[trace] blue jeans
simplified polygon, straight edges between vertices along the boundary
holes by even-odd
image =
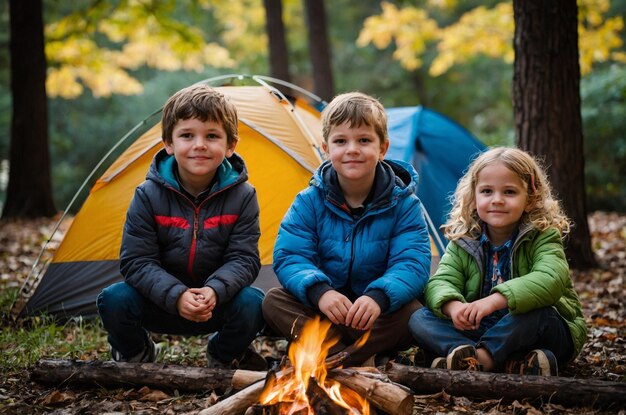
[[[455,329],[451,319],[442,319],[437,316],[429,309],[425,307],[413,313],[409,321],[409,329],[417,343],[421,348],[438,356],[445,356],[456,347],[463,345],[471,345],[478,348],[483,347],[488,351],[498,367],[502,367],[508,359],[521,357],[534,349],[547,349],[553,352],[557,359],[559,365],[567,363],[574,355],[574,347],[570,332],[567,324],[551,306],[533,310],[523,314],[514,314],[508,313],[499,319],[492,315],[483,318],[478,329],[464,331]]]
[[[97,298],[97,306],[104,327],[108,332],[108,340],[111,346],[125,356],[134,356],[142,351],[148,339],[148,331],[165,334],[184,335],[199,335],[213,333],[208,342],[207,351],[214,357],[224,362],[240,359],[252,341],[263,327],[264,323],[261,306],[264,295],[262,291],[253,287],[245,287],[229,302],[218,305],[213,311],[212,318],[205,322],[197,323],[167,312],[157,306],[125,282],[118,282],[104,289]]]

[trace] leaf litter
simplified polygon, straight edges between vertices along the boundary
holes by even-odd
[[[589,216],[589,226],[592,237],[592,246],[599,264],[598,268],[584,271],[572,270],[572,278],[583,305],[584,313],[589,330],[587,342],[579,356],[560,372],[560,376],[626,382],[626,307],[624,283],[626,279],[626,216],[615,213],[595,212]],[[30,373],[28,369],[3,370],[0,377],[0,414],[126,414],[195,414],[215,403],[220,397],[212,391],[200,394],[182,394],[147,388],[110,389],[100,388],[79,389],[45,387],[29,380]],[[55,228],[58,218],[6,221],[0,222],[0,293],[21,287],[43,246]],[[493,415],[506,414],[534,415],[543,414],[611,414],[626,415],[626,409],[613,407],[611,411],[603,411],[588,407],[566,407],[548,402],[485,400],[454,397],[442,391],[436,394],[415,396],[413,414],[441,414],[464,413]],[[178,364],[202,365],[204,356],[196,351],[195,355],[184,357],[191,346],[202,348],[200,339],[190,346],[182,338],[171,336],[165,338],[171,346],[169,358]],[[57,247],[73,218],[66,219],[48,243],[42,258],[49,258]],[[285,342],[268,342],[257,342],[256,347],[265,355],[273,358],[284,352]],[[85,350],[83,359],[99,359],[104,350]],[[5,354],[12,352],[0,343],[0,353]],[[4,314],[0,328],[10,323]],[[70,342],[74,333],[64,333]]]

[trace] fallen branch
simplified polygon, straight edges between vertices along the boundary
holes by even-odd
[[[241,388],[265,377],[265,372],[256,372],[240,370],[213,369],[209,368],[150,363],[126,363],[110,361],[47,360],[40,360],[34,367],[31,373],[31,379],[39,383],[55,385],[89,385],[123,387],[147,386],[153,388],[194,392],[204,392],[214,390],[222,393],[232,388]]]
[[[385,372],[391,380],[409,387],[417,394],[432,394],[442,390],[451,395],[460,396],[510,400],[535,399],[570,405],[623,408],[626,403],[626,383],[587,379],[561,377],[525,376],[497,373],[440,370],[442,369],[429,369],[402,365],[391,362],[385,367]]]

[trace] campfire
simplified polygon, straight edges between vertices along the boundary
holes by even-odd
[[[284,415],[340,414],[361,415],[370,415],[370,406],[366,398],[335,380],[328,378],[328,371],[341,365],[342,355],[327,359],[329,350],[338,342],[338,337],[328,336],[332,323],[315,318],[309,321],[304,325],[300,334],[291,344],[288,352],[291,368],[270,372],[268,376],[260,399],[260,403],[252,408],[252,413]],[[354,347],[360,347],[367,339],[369,332],[367,332]]]
[[[343,362],[367,341],[370,332],[365,333],[360,340],[340,352],[328,356],[330,350],[340,340],[330,334],[331,323],[317,318],[307,322],[289,347],[288,359],[283,359],[279,367],[266,372],[260,372],[237,370],[232,376],[232,385],[237,392],[200,412],[200,415],[363,415],[375,415],[378,408],[383,413],[398,415],[411,415],[413,406],[413,394],[409,388],[391,381],[386,375],[373,368],[342,368]]]

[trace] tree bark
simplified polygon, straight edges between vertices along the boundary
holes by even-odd
[[[31,379],[39,383],[51,385],[92,385],[122,387],[128,387],[147,386],[153,388],[197,392],[203,392],[214,390],[222,393],[232,388],[243,388],[260,379],[264,379],[266,372],[256,372],[237,370],[230,370],[148,363],[139,364],[108,361],[43,360],[39,360],[31,372]]]
[[[577,7],[576,0],[537,1],[513,0],[515,27],[514,43],[515,57],[513,83],[513,106],[517,141],[520,148],[545,159],[548,175],[556,197],[562,201],[564,209],[575,225],[568,239],[566,249],[569,263],[573,268],[584,269],[597,266],[591,247],[591,240],[587,220],[585,193],[584,163],[582,123],[580,108],[580,71],[578,57]]]
[[[52,195],[48,138],[48,127],[47,100],[45,87],[46,73],[46,64],[44,50],[43,17],[42,0],[25,1],[10,0],[10,45],[12,108],[11,141],[9,173],[6,202],[2,214],[2,218],[15,217],[50,217],[56,213]]]
[[[334,95],[334,85],[332,73],[330,51],[330,45],[328,40],[325,7],[324,0],[305,0],[304,3],[306,20],[308,28],[308,44],[312,67],[314,84],[314,93],[326,101],[330,101]]]
[[[270,75],[275,78],[290,82],[288,51],[285,33],[285,29],[282,17],[283,10],[282,5],[282,0],[263,0],[266,13],[266,30],[268,35],[269,49],[269,57]]]
[[[408,386],[417,394],[429,394],[444,391],[450,395],[494,399],[504,399],[509,401],[527,399],[541,399],[546,402],[599,407],[623,408],[626,403],[626,383],[574,378],[533,376],[524,376],[508,374],[466,371],[453,371],[421,368],[389,363],[386,368],[385,372],[392,381]]]

